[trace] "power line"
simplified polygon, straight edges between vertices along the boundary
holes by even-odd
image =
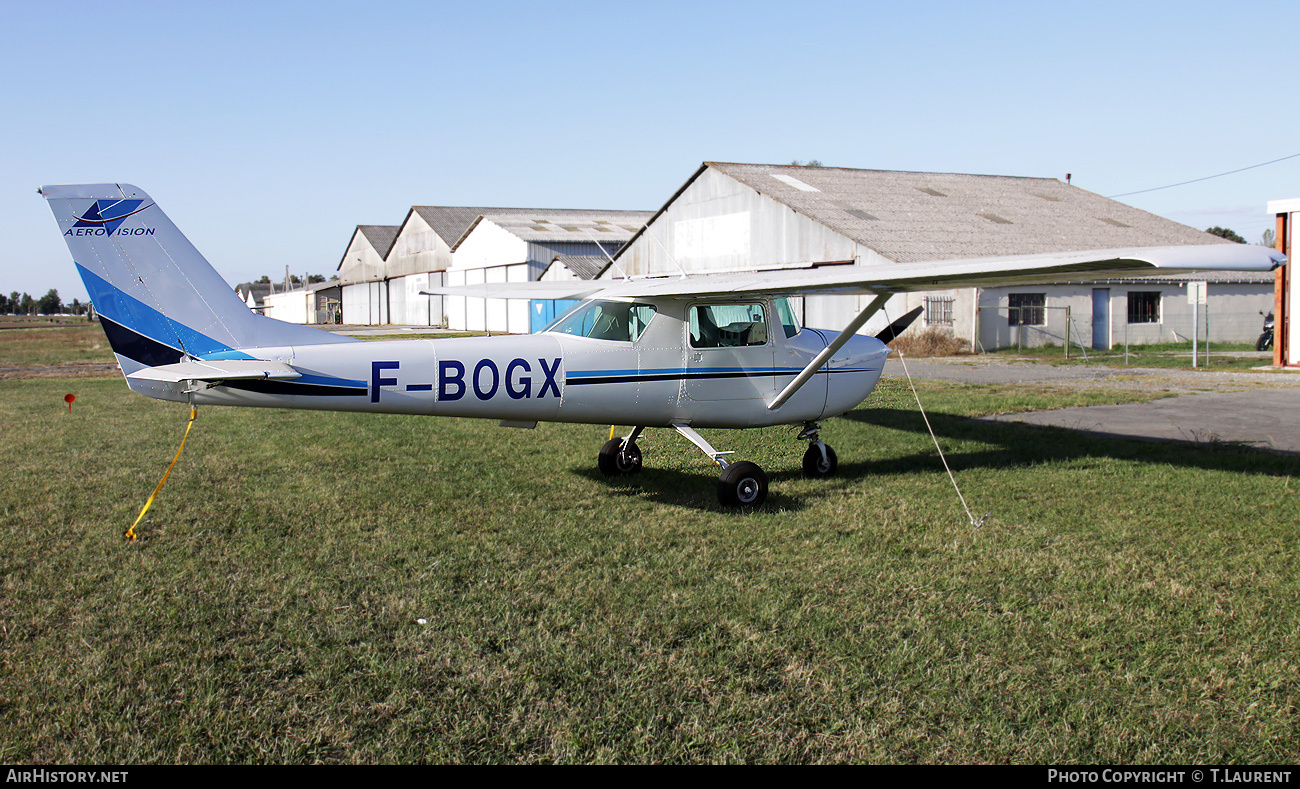
[[[1166,189],[1198,182],[1233,174],[1261,167],[1294,158],[1300,157],[1300,153],[1288,156],[1266,162],[1218,174],[1164,186],[1141,190],[1120,194],[1108,196],[1110,198],[1115,198],[1128,196]]]

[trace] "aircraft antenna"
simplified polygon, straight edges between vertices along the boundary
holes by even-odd
[[[925,412],[914,384],[906,365],[904,353],[900,350],[895,349],[901,363],[919,409],[934,444],[961,504],[967,515],[971,526],[977,528],[981,527],[992,513],[987,513],[977,521],[970,509],[961,491]],[[889,320],[887,309],[884,309],[885,317]]]
[[[589,229],[584,228],[584,232],[587,234],[609,261],[612,266],[622,275],[625,280],[629,278],[622,268],[618,266],[614,259],[605,249],[600,241],[591,233]]]
[[[685,270],[672,255],[665,246],[650,230],[648,226],[645,229],[647,234],[656,242],[681,273],[681,279],[687,279],[688,277],[687,273]]]

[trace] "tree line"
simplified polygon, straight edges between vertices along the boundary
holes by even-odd
[[[37,315],[73,314],[78,315],[86,314],[90,310],[90,305],[74,298],[70,304],[64,304],[56,289],[51,288],[43,297],[35,298],[25,292],[13,291],[7,296],[0,292],[0,314]]]
[[[63,303],[56,289],[51,288],[44,296],[37,298],[25,292],[13,291],[7,296],[0,292],[0,314],[23,315],[51,315],[62,314],[85,315],[91,310],[91,304],[75,298],[68,304]],[[307,275],[306,282],[312,284],[326,281],[326,276],[317,274]],[[300,285],[303,280],[293,274],[290,278],[290,285]],[[271,281],[269,277],[264,275],[258,282],[267,284]]]

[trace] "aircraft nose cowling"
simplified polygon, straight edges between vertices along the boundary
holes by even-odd
[[[849,339],[830,360],[827,404],[823,417],[839,415],[855,407],[869,395],[879,380],[889,349],[884,343],[874,337],[859,335]]]

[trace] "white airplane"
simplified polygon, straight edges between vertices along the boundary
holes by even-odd
[[[457,416],[500,420],[502,426],[532,428],[540,421],[634,425],[629,434],[609,440],[598,452],[597,465],[606,476],[632,475],[643,468],[637,440],[647,427],[670,428],[685,437],[722,468],[717,494],[725,506],[759,506],[767,496],[767,476],[754,462],[734,461],[699,434],[698,429],[799,425],[808,444],[802,468],[811,477],[835,474],[837,455],[820,437],[820,422],[858,406],[874,389],[889,351],[885,343],[914,320],[917,309],[875,338],[855,333],[894,293],[978,284],[994,285],[1149,272],[1200,270],[1272,270],[1286,257],[1260,246],[1220,245],[1119,249],[907,264],[673,278],[482,285],[434,291],[481,297],[583,299],[578,306],[535,335],[366,342],[254,314],[144,191],[128,184],[41,186],[131,390],[157,399],[198,404]],[[809,294],[871,294],[875,298],[839,332],[801,327],[786,298]]]

